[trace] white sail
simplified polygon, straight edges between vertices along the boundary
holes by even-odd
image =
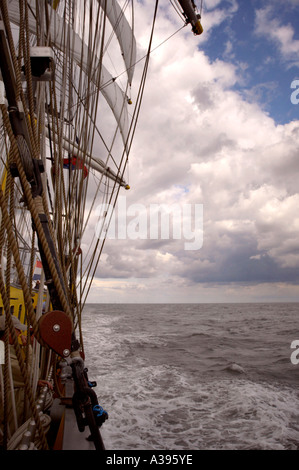
[[[105,0],[99,0],[102,7],[106,12],[108,18],[117,36],[119,42],[126,67],[129,83],[130,85],[132,82],[134,71],[134,65],[136,61],[136,41],[132,29],[125,16],[121,8],[116,0],[110,0],[106,2],[106,8],[105,5]]]
[[[51,44],[59,50],[64,51],[65,47],[65,38],[68,37],[70,47],[68,53],[71,58],[80,66],[83,72],[91,75],[91,80],[96,80],[96,73],[90,74],[90,69],[91,65],[96,69],[101,59],[94,56],[94,51],[91,51],[80,36],[57,13],[53,9],[52,13],[52,20],[49,29],[51,40]],[[112,111],[119,126],[124,144],[126,144],[128,136],[128,98],[115,81],[110,73],[105,66],[101,63],[101,67],[100,90]],[[112,2],[108,8],[112,24],[115,23],[115,31],[119,34],[125,30],[124,41],[121,41],[124,51],[126,48],[125,60],[129,65],[131,62],[129,56],[134,61],[134,46],[130,53],[130,47],[126,47],[130,42],[130,38],[129,25],[122,14],[117,26],[117,14],[119,15],[121,11],[117,2]],[[19,23],[19,3],[14,0],[11,0],[8,4],[9,15],[12,22]],[[29,29],[32,34],[36,34],[36,10],[35,1],[29,0],[30,8],[32,15],[29,16]],[[128,64],[128,69],[131,75],[133,72]]]

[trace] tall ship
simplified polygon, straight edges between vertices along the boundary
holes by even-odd
[[[103,202],[114,208],[119,195],[130,188],[126,180],[126,169],[139,115],[146,78],[159,2],[152,2],[151,29],[143,58],[138,57],[134,24],[134,0],[0,0],[0,157],[0,363],[0,445],[2,450],[54,450],[83,449],[106,450],[100,431],[109,416],[109,410],[102,409],[99,388],[88,378],[88,359],[85,355],[82,329],[83,311],[103,251],[111,212],[101,214],[100,234],[91,236],[87,226],[95,223],[95,208]],[[193,0],[170,0],[182,19],[182,25],[188,25],[194,34],[202,34],[199,12]],[[136,62],[144,64],[135,80],[134,73]]]

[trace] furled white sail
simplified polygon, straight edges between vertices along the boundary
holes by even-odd
[[[136,61],[136,41],[132,29],[125,16],[124,13],[116,0],[99,0],[102,7],[106,12],[106,14],[117,36],[118,41],[120,45],[126,68],[129,81],[131,85],[134,72],[134,65]]]
[[[85,73],[90,75],[92,79],[96,80],[96,74],[90,74],[90,68],[92,65],[96,71],[100,59],[93,54],[97,51],[91,51],[83,40],[71,27],[68,23],[53,10],[51,13],[52,18],[49,30],[52,45],[63,52],[65,45],[65,38],[68,37],[70,46],[68,52],[69,56],[78,64]],[[111,109],[119,126],[124,143],[126,144],[128,135],[128,98],[115,81],[110,73],[105,66],[101,63],[101,67],[100,90]],[[120,43],[129,76],[132,78],[133,70],[131,66],[135,61],[135,50],[134,41],[132,41],[132,31],[117,2],[108,0],[107,14],[116,33],[119,37],[123,36]],[[12,0],[8,4],[8,8],[10,19],[17,24],[20,18],[19,11],[19,2]],[[34,35],[36,32],[36,2],[33,0],[29,0],[31,14],[29,17],[29,29]]]

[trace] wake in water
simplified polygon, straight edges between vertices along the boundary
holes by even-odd
[[[127,370],[123,377],[118,376],[116,381],[120,388],[103,394],[102,399],[110,410],[109,419],[103,430],[107,448],[124,449],[194,450],[199,449],[298,449],[299,437],[299,402],[297,393],[287,388],[283,389],[267,384],[258,384],[242,379],[223,379],[195,386],[187,382],[184,376],[169,367],[147,367],[137,373],[133,370]]]
[[[278,450],[299,448],[299,397],[296,387],[280,378],[279,373],[287,366],[279,364],[269,364],[269,357],[255,361],[254,348],[260,345],[251,338],[251,349],[245,350],[242,340],[242,356],[236,340],[223,342],[221,349],[213,348],[213,341],[225,338],[228,330],[224,330],[222,321],[219,330],[214,326],[208,333],[194,335],[194,323],[189,316],[190,334],[184,317],[185,329],[177,328],[178,316],[173,312],[166,322],[164,315],[152,308],[149,324],[142,306],[134,310],[130,305],[130,315],[122,305],[122,316],[119,312],[91,315],[92,323],[85,325],[89,333],[88,351],[90,375],[97,381],[102,404],[109,414],[109,419],[103,427],[102,433],[107,449],[131,450],[138,449],[152,450],[245,449],[268,449]],[[200,323],[197,314],[197,321],[201,328],[208,316],[202,317]],[[241,363],[231,360],[235,357],[242,357]],[[95,332],[95,325],[101,333],[101,339]]]

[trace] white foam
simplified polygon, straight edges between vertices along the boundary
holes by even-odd
[[[224,379],[196,385],[191,383],[184,375],[167,366],[151,366],[142,368],[126,367],[122,374],[118,371],[107,377],[101,388],[104,407],[109,412],[109,419],[104,426],[106,449],[155,449],[166,450],[189,449],[290,449],[299,447],[299,398],[293,390],[263,383],[258,384],[242,379]]]
[[[100,403],[109,414],[109,420],[101,427],[106,449],[159,449],[163,450],[230,449],[299,449],[299,398],[296,389],[269,381],[270,375],[265,375],[269,380],[257,382],[253,380],[252,361],[236,363],[231,361],[238,357],[236,348],[227,348],[220,352],[212,350],[214,361],[208,361],[206,357],[194,354],[197,350],[193,343],[184,356],[185,362],[177,360],[172,362],[170,355],[175,354],[177,358],[181,353],[178,349],[164,348],[165,333],[154,336],[151,322],[148,331],[144,325],[139,324],[139,328],[132,329],[135,323],[134,317],[128,325],[118,316],[100,315],[88,317],[86,354],[90,380],[97,380],[98,386],[95,390],[98,395]],[[205,377],[201,372],[201,360],[205,364],[213,363],[213,370],[207,370]],[[264,359],[258,363],[261,371],[265,363]],[[187,348],[189,339],[183,345]],[[154,355],[151,346],[156,347]],[[222,370],[228,364],[228,370]]]
[[[239,374],[244,374],[245,372],[244,368],[240,366],[240,365],[236,363],[234,363],[230,364],[230,365],[226,367],[226,370],[238,373]]]

